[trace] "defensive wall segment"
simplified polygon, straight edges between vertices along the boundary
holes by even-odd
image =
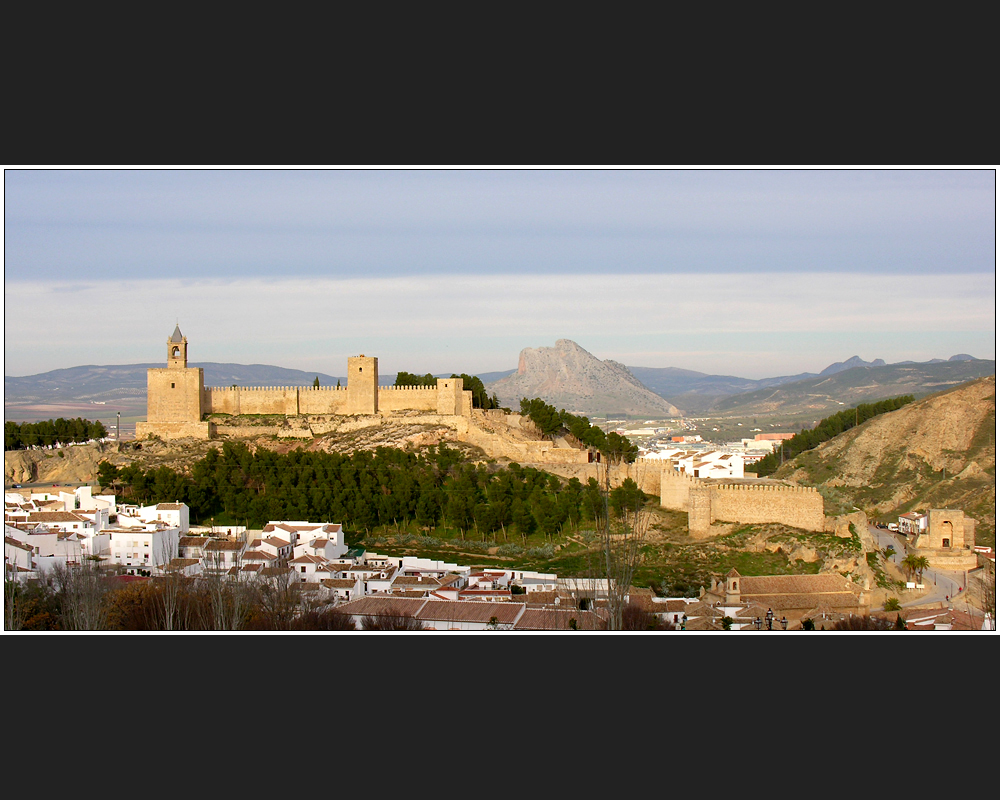
[[[690,535],[706,535],[711,525],[718,521],[755,524],[780,523],[810,531],[822,532],[828,527],[823,509],[823,498],[815,488],[744,484],[710,484],[704,480],[677,473],[668,466],[660,475],[661,507],[688,512]]]

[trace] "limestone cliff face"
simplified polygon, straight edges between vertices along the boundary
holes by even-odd
[[[539,397],[556,408],[588,415],[619,412],[634,415],[663,416],[678,416],[682,413],[674,406],[645,387],[621,364],[611,360],[601,361],[572,341],[560,338],[552,348],[525,348],[520,354],[517,372],[485,387],[489,393],[496,393],[502,404],[517,410],[521,399]]]

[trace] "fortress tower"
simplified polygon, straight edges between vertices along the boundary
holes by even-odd
[[[207,421],[202,423],[204,386],[203,369],[187,367],[187,340],[181,332],[178,325],[167,341],[167,368],[155,368],[147,370],[147,422],[137,424],[137,437],[152,433],[170,438],[188,436],[207,438],[209,434]]]
[[[378,413],[378,358],[361,355],[348,358],[348,383],[347,392],[348,396],[346,414],[372,415]]]

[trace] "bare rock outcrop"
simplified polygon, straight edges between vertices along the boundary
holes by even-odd
[[[496,393],[502,404],[517,409],[521,399],[538,397],[553,406],[575,413],[590,415],[612,412],[653,416],[678,416],[682,413],[669,402],[644,386],[624,365],[612,360],[601,361],[570,339],[556,340],[555,347],[526,348],[520,352],[518,372],[486,386],[488,393]]]

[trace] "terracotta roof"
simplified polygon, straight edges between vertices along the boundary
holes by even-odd
[[[747,576],[741,576],[740,585],[740,597],[747,595],[806,594],[851,592],[858,593],[862,590],[850,580],[838,574],[827,573],[811,575]]]
[[[416,587],[420,588],[433,589],[440,587],[440,582],[434,578],[430,577],[397,576],[392,585],[401,587],[412,588]]]
[[[325,565],[327,560],[321,557],[308,554],[304,554],[298,557],[297,557],[289,562],[291,564],[316,564]]]
[[[243,544],[240,542],[235,542],[224,540],[213,540],[206,544],[205,549],[211,551],[235,551],[243,549]]]
[[[381,614],[399,616],[415,616],[426,601],[422,599],[399,598],[386,595],[372,595],[342,605],[337,609],[344,613],[359,615],[376,615]]]
[[[30,513],[28,519],[29,522],[82,522],[87,521],[85,518],[75,513],[62,511],[37,511]]]
[[[606,626],[606,620],[603,616],[590,611],[583,611],[576,609],[536,608],[528,607],[514,626],[514,630],[561,631],[571,631],[570,620],[576,620],[577,630],[604,630]]]
[[[352,589],[356,585],[356,581],[349,579],[332,579],[328,578],[320,581],[321,584],[330,588],[339,589]]]
[[[259,550],[249,550],[243,554],[243,560],[247,562],[254,561],[265,561],[269,562],[277,560],[277,556],[268,552]]]
[[[530,606],[549,605],[555,604],[557,597],[559,597],[559,593],[555,591],[543,591],[539,592],[530,592],[524,595],[518,595],[521,600]]]
[[[156,510],[179,510],[185,507],[185,504],[181,503],[160,503],[156,505]]]
[[[420,620],[450,622],[477,622],[488,623],[492,617],[496,617],[499,624],[512,624],[525,609],[524,604],[505,603],[469,602],[437,600],[429,600],[415,616]]]
[[[24,543],[10,537],[5,536],[5,544],[13,547],[31,552],[34,551],[32,547]]]

